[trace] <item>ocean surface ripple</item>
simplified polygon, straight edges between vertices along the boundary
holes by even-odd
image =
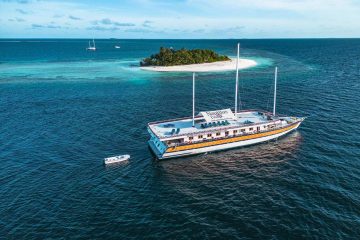
[[[0,142],[0,236],[9,239],[81,238],[92,239],[359,239],[360,235],[360,124],[359,117],[360,87],[360,39],[282,40],[241,40],[242,55],[260,62],[257,67],[240,71],[241,108],[258,108],[271,110],[274,66],[279,66],[278,113],[308,117],[298,131],[276,141],[228,151],[165,161],[155,161],[147,145],[148,135],[146,129],[147,122],[191,115],[191,73],[158,73],[141,71],[137,67],[139,60],[157,51],[160,46],[179,48],[211,48],[223,54],[235,55],[236,40],[97,40],[98,52],[86,52],[87,40],[78,40],[0,41],[0,119],[1,123]],[[234,72],[199,74],[197,82],[197,111],[232,107],[234,94]],[[103,166],[103,157],[126,153],[131,155],[130,162],[109,166]],[[113,49],[119,43],[122,49]]]

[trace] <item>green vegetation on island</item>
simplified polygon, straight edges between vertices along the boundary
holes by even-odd
[[[208,49],[194,49],[190,50],[183,48],[179,50],[175,50],[170,48],[161,47],[159,53],[151,55],[150,57],[144,59],[140,62],[140,66],[168,66],[183,65],[205,63],[210,63],[220,61],[226,61],[231,59],[228,56],[220,55],[213,51]]]

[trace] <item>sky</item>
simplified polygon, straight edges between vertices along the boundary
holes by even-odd
[[[345,37],[360,37],[360,0],[167,0],[102,0],[81,0],[77,1],[65,0],[0,0],[0,38],[133,38],[160,39],[164,38],[191,39],[262,38],[322,38]]]

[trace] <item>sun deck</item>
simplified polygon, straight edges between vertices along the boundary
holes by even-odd
[[[161,139],[173,138],[179,136],[194,134],[205,132],[211,132],[226,129],[259,124],[267,123],[277,120],[272,118],[271,114],[266,112],[256,111],[246,111],[237,113],[237,117],[233,119],[229,119],[209,121],[206,120],[206,117],[200,115],[195,118],[195,123],[194,127],[192,126],[193,122],[191,117],[187,118],[178,119],[170,120],[159,122],[149,123],[149,127],[156,136]]]

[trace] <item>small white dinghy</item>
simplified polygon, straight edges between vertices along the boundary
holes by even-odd
[[[104,163],[105,165],[109,164],[122,162],[128,160],[130,157],[130,155],[118,155],[120,156],[115,156],[106,158],[104,159]]]

